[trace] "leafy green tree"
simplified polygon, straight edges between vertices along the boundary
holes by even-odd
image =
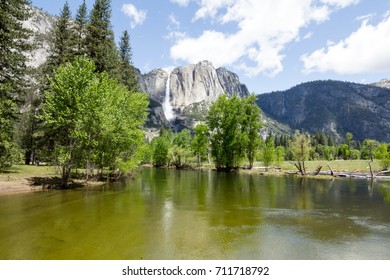
[[[261,119],[260,110],[255,107],[255,97],[251,96],[241,100],[236,94],[230,98],[225,95],[221,95],[210,107],[206,120],[209,129],[211,153],[214,158],[217,170],[231,171],[238,168],[240,162],[246,154],[250,162],[250,165],[253,165],[253,161],[258,144],[258,130],[261,125]]]
[[[381,143],[378,147],[376,152],[375,154],[375,158],[379,160],[380,164],[382,169],[387,170],[390,166],[390,157],[389,148],[389,144],[383,143]]]
[[[209,129],[210,137],[211,153],[214,158],[217,170],[221,170],[230,171],[238,168],[240,162],[244,155],[245,149],[245,143],[244,134],[242,130],[243,108],[240,98],[236,95],[230,98],[225,95],[221,95],[217,100],[217,101],[211,104],[208,114],[206,118]]]
[[[130,42],[130,38],[129,34],[126,29],[120,39],[119,46],[120,71],[120,81],[127,86],[130,91],[136,91],[139,89],[139,85],[136,76],[134,67],[132,61],[132,52]]]
[[[268,140],[262,143],[260,153],[260,158],[266,168],[267,172],[268,171],[268,167],[275,161],[276,157],[276,153],[274,143],[274,141],[272,137],[269,137]]]
[[[206,159],[208,152],[208,129],[207,125],[203,124],[198,124],[194,129],[195,134],[192,143],[192,148],[197,158],[197,162],[198,166],[201,166],[202,162],[202,160]]]
[[[262,125],[261,115],[260,110],[256,103],[256,95],[251,95],[243,99],[244,112],[243,115],[243,122],[245,142],[245,147],[246,155],[248,159],[249,163],[249,168],[252,168],[255,157],[256,152],[260,145],[260,137],[259,132]]]
[[[26,64],[27,58],[25,55],[26,51],[31,50],[33,46],[29,43],[28,38],[32,35],[30,31],[23,27],[22,22],[30,17],[29,9],[30,1],[24,0],[8,0],[6,1],[1,1],[0,8],[0,40],[1,44],[0,51],[0,137],[0,171],[7,167],[11,166],[17,160],[18,148],[14,141],[14,130],[15,122],[18,117],[18,110],[21,102],[24,98],[26,90],[29,86],[25,77],[28,70]]]
[[[306,175],[306,170],[305,161],[308,160],[310,154],[311,148],[310,142],[310,137],[309,133],[301,132],[297,130],[294,134],[292,139],[289,144],[289,148],[292,154],[293,160],[296,162],[293,162],[294,165],[298,170],[301,175],[304,176]]]
[[[169,141],[166,137],[162,136],[158,136],[160,137],[157,137],[152,140],[153,154],[153,165],[156,167],[161,167],[167,164],[168,163],[168,159]]]
[[[69,180],[72,168],[84,166],[89,170],[91,162],[101,169],[106,167],[112,170],[130,165],[139,158],[137,151],[144,141],[142,126],[146,118],[147,98],[144,94],[129,92],[115,80],[111,79],[104,73],[96,74],[94,63],[87,58],[78,58],[72,63],[67,63],[59,67],[54,76],[49,90],[45,92],[45,101],[41,118],[44,122],[45,132],[50,135],[54,143],[54,154],[62,170],[62,183],[65,188]]]
[[[282,146],[277,146],[275,150],[275,160],[276,164],[280,165],[285,159],[285,148]]]
[[[182,168],[188,166],[190,160],[192,155],[191,150],[191,143],[192,139],[190,131],[188,129],[184,129],[179,133],[175,134],[173,138],[172,145],[169,149],[169,163],[175,165],[176,168]]]
[[[378,147],[379,146],[379,142],[375,140],[369,139],[365,139],[367,140],[364,140],[361,150],[361,157],[364,159],[368,159],[372,161],[373,161],[375,155]]]
[[[89,23],[87,27],[86,42],[88,55],[94,62],[96,66],[96,71],[100,73],[106,71],[110,77],[120,80],[119,67],[119,59],[114,40],[114,34],[111,25],[111,0],[96,0],[90,15]]]

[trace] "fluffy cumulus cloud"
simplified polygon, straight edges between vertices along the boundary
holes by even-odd
[[[195,13],[192,20],[211,20],[214,30],[204,30],[200,36],[196,37],[185,36],[177,39],[171,49],[170,55],[173,59],[193,63],[206,59],[211,61],[217,66],[230,65],[243,70],[252,77],[261,73],[273,76],[281,72],[283,68],[284,50],[287,44],[298,40],[307,33],[299,34],[311,23],[320,23],[328,20],[332,11],[356,3],[356,0],[294,0],[261,0],[198,0],[199,8]],[[235,31],[230,33],[219,31],[218,27],[222,28],[228,25],[236,26]]]
[[[131,27],[134,28],[138,25],[140,25],[146,20],[146,16],[147,12],[143,10],[139,10],[132,4],[124,4],[122,7],[122,12],[124,13],[131,18]]]
[[[340,74],[354,74],[373,71],[377,72],[390,70],[390,15],[388,14],[381,22],[376,25],[369,24],[368,19],[364,20],[359,29],[343,40],[337,43],[333,43],[324,48],[314,51],[313,53],[302,56],[304,67],[306,72],[322,72],[333,71]]]

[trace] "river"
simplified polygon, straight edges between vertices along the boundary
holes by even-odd
[[[206,259],[378,259],[390,259],[390,183],[348,179],[325,180],[279,176],[265,176],[245,174],[220,174],[213,171],[182,171],[145,168],[134,178],[126,182],[66,191],[50,190],[0,196],[0,259]]]

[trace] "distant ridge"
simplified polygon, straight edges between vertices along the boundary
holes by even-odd
[[[356,140],[372,139],[390,142],[390,89],[376,85],[368,85],[346,82],[328,80],[326,81],[316,81],[304,83],[291,88],[285,91],[280,91],[259,95],[257,103],[266,114],[271,118],[287,125],[293,129],[305,130],[313,133],[317,131],[323,131],[339,140],[343,138],[347,132],[351,132]]]

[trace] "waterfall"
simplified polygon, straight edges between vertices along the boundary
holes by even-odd
[[[164,114],[167,120],[169,121],[173,119],[174,118],[174,114],[172,106],[170,103],[170,82],[171,70],[168,70],[168,76],[166,84],[165,97],[164,102],[162,107],[163,107]]]

